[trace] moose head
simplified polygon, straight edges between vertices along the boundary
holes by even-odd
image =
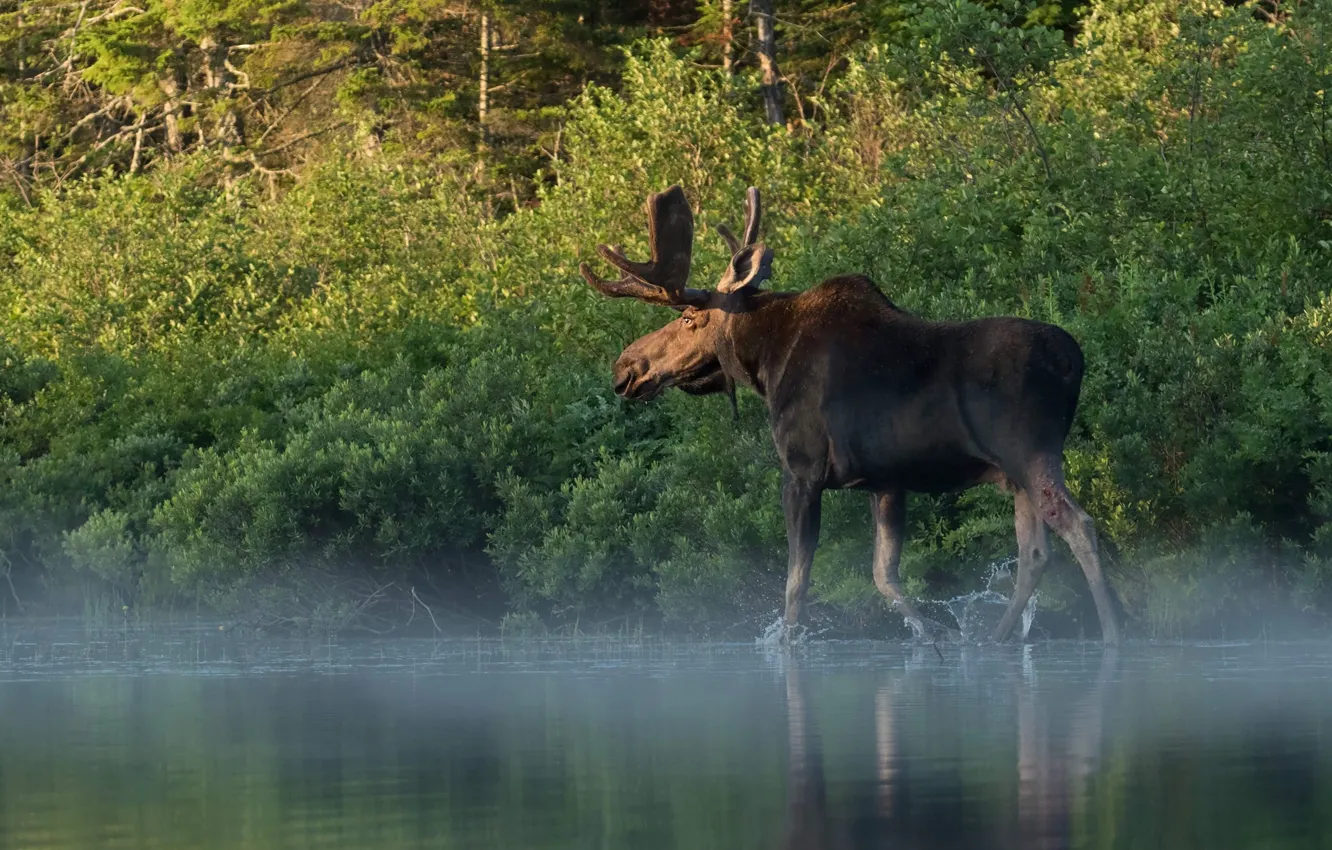
[[[719,356],[731,316],[743,311],[747,300],[771,274],[772,250],[756,240],[762,215],[758,188],[748,188],[743,238],[739,239],[723,224],[715,227],[730,249],[731,261],[714,290],[687,288],[692,256],[693,216],[682,189],[677,185],[649,197],[647,204],[651,261],[644,263],[629,261],[618,247],[597,245],[599,254],[623,273],[619,280],[605,280],[594,274],[586,263],[580,264],[580,271],[589,284],[609,298],[630,297],[649,303],[671,307],[681,313],[677,319],[629,344],[614,364],[614,391],[626,399],[652,399],[671,386],[695,395],[729,392],[734,406],[734,383],[723,369]]]

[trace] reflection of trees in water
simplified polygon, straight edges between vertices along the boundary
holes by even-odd
[[[970,796],[959,782],[953,788],[932,778],[911,782],[909,761],[903,757],[903,736],[897,708],[904,678],[883,683],[874,694],[873,733],[875,776],[872,794],[856,795],[848,809],[830,805],[820,738],[811,713],[804,676],[794,663],[785,672],[788,721],[788,777],[786,823],[781,846],[790,850],[853,850],[872,847],[917,848],[968,848],[1008,846],[1041,850],[1069,847],[1072,841],[1070,812],[1087,797],[1089,781],[1099,762],[1104,712],[1117,667],[1116,651],[1105,651],[1097,677],[1075,703],[1042,701],[1030,669],[1013,678],[1016,698],[1017,780],[1016,815],[1010,835],[994,835],[995,823],[987,814],[984,800]]]
[[[587,847],[855,850],[859,848],[1040,848],[1086,846],[1196,848],[1325,846],[1332,831],[1332,712],[1325,711],[1332,684],[1324,673],[1261,666],[1261,658],[1199,672],[1189,651],[1149,656],[1121,648],[1123,676],[1114,657],[1093,649],[1089,671],[1057,646],[1043,662],[1025,668],[1006,652],[970,648],[942,663],[928,645],[902,668],[879,675],[832,665],[788,669],[784,682],[762,673],[738,677],[549,676],[299,677],[147,677],[8,682],[0,689],[0,846],[74,848],[109,846],[108,834],[133,847],[314,846],[334,829],[346,846],[393,850],[423,847],[565,848]]]

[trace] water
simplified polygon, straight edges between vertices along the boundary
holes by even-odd
[[[247,641],[204,629],[163,634],[68,632],[0,625],[0,847],[11,848],[710,848],[1312,848],[1332,845],[1332,644],[1129,645],[1108,653],[1092,643],[1045,643],[1008,647],[811,641],[793,648],[653,642]]]

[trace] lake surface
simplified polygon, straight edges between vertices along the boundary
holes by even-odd
[[[922,647],[885,643],[813,643],[784,651],[747,644],[709,645],[614,641],[548,642],[362,640],[250,642],[203,629],[163,633],[69,631],[0,623],[0,847],[11,848],[672,848],[1307,848],[1332,846],[1332,644],[1129,645],[1109,654],[1093,643],[1039,643],[1021,647]]]

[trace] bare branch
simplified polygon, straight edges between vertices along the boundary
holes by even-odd
[[[308,140],[347,126],[350,122],[340,121],[330,126],[309,132],[290,140],[270,149],[253,155],[261,157],[271,156],[286,150]]]
[[[432,610],[417,594],[413,585],[410,591],[411,597],[414,603],[419,603],[427,612],[430,617],[432,624],[436,634],[442,634],[442,630],[439,626],[436,620]]]
[[[145,14],[145,10],[141,8],[133,6],[114,6],[110,9],[84,22],[88,27],[125,14]]]
[[[80,6],[78,17],[75,22],[69,33],[70,47],[63,67],[67,72],[72,66],[76,49],[76,39],[78,30],[84,19],[90,0],[83,0]]]
[[[311,70],[275,84],[266,90],[259,92],[259,96],[267,96],[279,90],[315,77],[326,75],[356,63],[358,59],[354,55],[350,55],[327,66]]]
[[[225,68],[238,78],[236,82],[230,84],[229,88],[240,90],[249,90],[250,86],[250,79],[247,73],[235,67],[231,62],[229,58],[223,58],[223,64]]]
[[[308,87],[298,95],[278,117],[273,120],[255,142],[256,145],[260,144],[292,114],[310,94],[325,82],[326,77],[319,77]]]

